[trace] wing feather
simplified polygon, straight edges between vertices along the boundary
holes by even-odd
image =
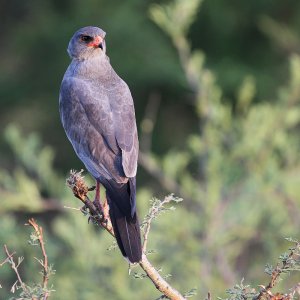
[[[71,142],[76,153],[83,162],[90,173],[96,178],[103,177],[107,179],[113,178],[118,182],[127,182],[122,166],[122,153],[116,142],[114,131],[113,120],[109,105],[107,105],[108,99],[105,99],[105,95],[94,95],[93,91],[89,90],[87,84],[83,81],[76,79],[65,79],[62,84],[60,94],[60,114],[63,125],[68,137]]]
[[[60,93],[60,111],[62,122],[68,137],[71,142],[76,153],[83,162],[89,171],[95,177],[103,176],[107,179],[113,178],[118,182],[126,182],[128,177],[136,177],[138,153],[138,139],[133,100],[129,89],[126,83],[118,77],[119,81],[114,89],[106,90],[98,86],[92,86],[84,81],[77,78],[68,78],[63,81]]]
[[[126,83],[122,80],[113,91],[109,98],[114,98],[114,101],[110,101],[113,113],[113,117],[117,142],[122,151],[122,164],[126,177],[132,177],[136,176],[138,155],[139,148],[138,143],[137,127],[136,126],[135,113],[133,100],[129,89]]]

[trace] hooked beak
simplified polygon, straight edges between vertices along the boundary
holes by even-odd
[[[105,54],[106,50],[106,44],[104,39],[101,39],[103,40],[99,43],[98,48],[100,48]]]
[[[87,45],[95,48],[101,48],[103,51],[104,46],[103,48],[104,39],[100,36],[96,36],[91,43],[90,43]]]

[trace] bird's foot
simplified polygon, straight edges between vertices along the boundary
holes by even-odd
[[[102,223],[104,223],[106,225],[108,224],[109,218],[109,207],[106,199],[102,205],[99,199],[95,199],[93,202],[94,206],[95,205],[97,212],[98,210],[99,215],[98,215]]]
[[[85,215],[89,214],[88,213],[88,207],[85,205],[83,205],[80,209],[81,212]]]
[[[81,207],[80,210],[85,216],[89,214],[89,213],[88,209],[89,208],[85,205]],[[88,224],[89,224],[91,220],[94,221],[92,219],[94,218],[90,215],[89,215],[88,220]]]
[[[102,205],[100,201],[100,199],[95,199],[93,202],[94,205],[98,213],[103,214],[103,209]]]

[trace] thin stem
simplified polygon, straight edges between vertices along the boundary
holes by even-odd
[[[295,253],[300,246],[300,243],[297,243],[295,247],[291,249],[289,254],[287,258],[283,261],[281,266],[278,264],[272,273],[270,282],[269,283],[265,288],[263,288],[255,299],[258,300],[259,300],[263,299],[265,295],[270,293],[270,291],[277,283],[280,277],[280,276],[287,267],[288,269],[290,259],[292,259],[295,254]]]
[[[22,289],[26,291],[27,290],[26,286],[22,280],[20,275],[18,271],[18,269],[13,259],[13,254],[15,253],[10,254],[8,249],[6,245],[4,245],[4,249],[7,256],[8,260],[11,265],[11,267],[14,271],[20,284],[22,288]]]
[[[5,263],[10,262],[10,260],[16,252],[13,252],[13,253],[6,257],[6,258],[0,265],[1,268]]]
[[[150,212],[146,218],[146,221],[143,222],[142,227],[144,226],[145,227],[144,232],[144,236],[143,234],[144,239],[143,244],[143,252],[146,253],[148,239],[149,231],[150,233],[151,224],[153,220],[157,215],[160,210],[165,204],[169,203],[172,199],[171,197],[165,197],[163,201],[160,201],[158,205],[152,207],[150,211]]]
[[[37,235],[40,247],[42,252],[43,258],[43,263],[41,264],[43,267],[43,287],[46,288],[48,283],[49,275],[48,261],[48,257],[45,248],[45,244],[43,238],[43,228],[39,226],[38,225],[34,219],[32,218],[33,219],[29,219],[28,222],[34,229]]]

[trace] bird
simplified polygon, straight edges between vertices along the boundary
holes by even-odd
[[[96,181],[95,201],[100,200],[100,185],[104,186],[109,209],[109,217],[111,221],[118,246],[123,256],[131,263],[136,263],[141,260],[142,252],[140,229],[136,206],[136,177],[139,146],[133,98],[128,85],[120,78],[111,66],[109,58],[106,54],[106,44],[105,40],[106,32],[98,27],[88,26],[76,31],[70,40],[67,51],[72,60],[65,73],[60,87],[59,106],[61,121],[67,136],[73,147],[76,154]]]

